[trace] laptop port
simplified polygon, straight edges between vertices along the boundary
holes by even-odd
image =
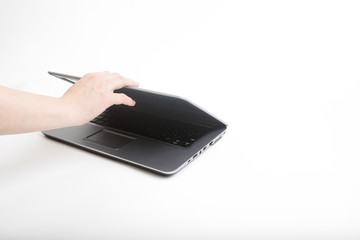
[[[222,135],[220,136],[216,139],[210,142],[210,146],[214,145],[215,143],[219,141],[222,137]]]

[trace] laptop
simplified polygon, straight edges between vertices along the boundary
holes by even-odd
[[[89,151],[164,175],[173,175],[186,166],[222,138],[227,127],[225,123],[187,100],[179,97],[138,88],[125,87],[114,91],[118,93],[124,93],[136,101],[136,105],[132,107],[121,105],[114,105],[110,107],[97,117],[85,125],[42,131],[46,137]],[[48,73],[54,76],[73,83],[80,79],[80,77],[51,72]]]

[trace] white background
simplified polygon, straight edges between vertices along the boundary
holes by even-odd
[[[143,88],[179,95],[189,99],[229,124],[227,133],[221,141],[176,175],[166,178],[47,139],[40,133],[6,136],[0,136],[0,239],[360,239],[360,70],[360,4],[356,1],[0,1],[0,85],[59,97],[70,85],[47,75],[48,70],[76,75],[105,70],[116,72],[139,81]]]

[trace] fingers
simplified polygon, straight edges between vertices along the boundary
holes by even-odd
[[[109,87],[110,87],[114,90],[119,89],[125,87],[138,87],[139,85],[140,84],[133,80],[122,76],[116,73],[112,73],[107,77],[110,77],[106,80],[108,80]]]
[[[119,89],[125,87],[137,87],[140,85],[135,81],[130,79],[122,76],[117,73],[103,72],[99,72],[97,73],[92,73],[86,74],[83,78],[83,82],[94,89],[97,89],[96,92],[101,92],[106,93],[108,98],[109,102],[107,101],[110,105],[115,104],[122,104],[130,106],[135,106],[135,101],[126,95],[122,94],[113,93],[114,90]]]
[[[117,73],[103,72],[99,72],[95,73],[91,73],[87,74],[82,78],[87,78],[87,81],[95,82],[96,85],[102,85],[106,88],[113,90],[119,89],[123,87],[138,87],[139,85],[137,82],[128,78],[124,77]]]
[[[113,94],[113,103],[116,104],[122,104],[130,106],[134,106],[136,103],[133,99],[124,94],[120,93],[122,94]]]

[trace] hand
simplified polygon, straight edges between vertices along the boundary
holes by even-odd
[[[89,73],[84,76],[65,93],[61,99],[62,102],[69,107],[69,111],[70,117],[74,125],[81,125],[90,121],[99,115],[109,107],[115,104],[124,104],[130,106],[135,106],[135,101],[124,94],[114,93],[114,90],[127,86],[132,87],[138,87],[138,83],[130,79],[124,77],[116,73],[101,72],[99,73]]]
[[[125,104],[131,106],[135,106],[135,101],[123,94],[114,93],[114,90],[121,88],[125,86],[137,87],[138,83],[114,73],[104,72],[98,73],[87,74],[71,87],[68,90],[61,98],[55,98],[7,88],[0,86],[0,134],[9,134],[30,132],[79,125],[87,123],[103,112],[107,108],[115,104]]]

